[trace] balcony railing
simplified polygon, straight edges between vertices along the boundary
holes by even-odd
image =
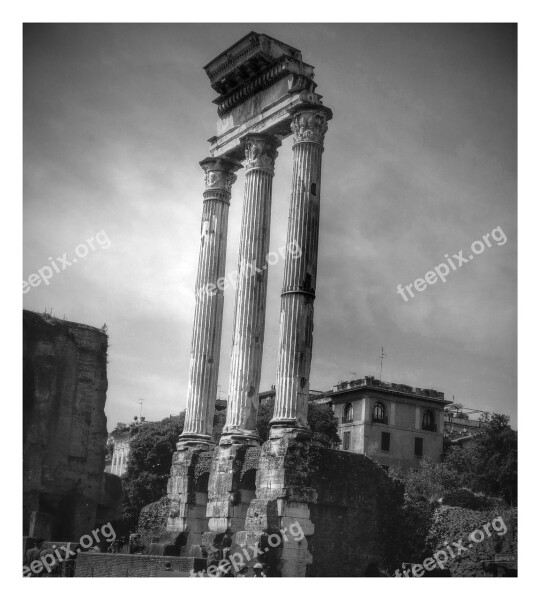
[[[423,424],[422,426],[422,430],[433,432],[436,432],[437,430],[437,425],[435,424]]]
[[[375,423],[387,425],[388,423],[388,417],[386,416],[382,417],[373,417],[372,419],[372,423]]]
[[[342,419],[342,424],[348,423],[352,423],[354,418],[350,417],[343,416]]]

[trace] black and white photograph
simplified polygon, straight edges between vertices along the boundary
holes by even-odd
[[[139,578],[123,592],[142,599],[170,588],[144,587],[146,578],[193,578],[174,594],[209,592],[202,578],[518,578],[518,22],[489,16],[443,22],[358,19],[347,22],[275,22],[262,20],[221,22],[209,10],[205,21],[132,19],[127,8],[100,19],[24,18],[18,24],[21,94],[21,177],[13,191],[20,196],[21,245],[22,307],[18,295],[9,316],[17,342],[10,351],[20,386],[8,395],[20,410],[21,462],[13,458],[13,530],[22,524],[21,578],[99,578],[101,593],[121,593],[108,578]],[[23,596],[62,593],[55,585],[16,583]],[[533,421],[534,390],[520,388],[526,421]],[[269,593],[231,583],[224,593]],[[295,585],[290,595],[317,594],[316,586]],[[521,467],[523,478],[536,478],[537,465]]]

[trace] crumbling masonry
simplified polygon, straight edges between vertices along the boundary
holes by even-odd
[[[168,490],[169,511],[165,530],[150,552],[220,558],[237,547],[256,546],[265,552],[256,558],[275,576],[336,575],[364,575],[368,566],[379,561],[382,551],[380,529],[385,510],[400,494],[381,469],[367,458],[311,446],[307,419],[317,265],[322,159],[325,135],[333,112],[322,104],[320,95],[315,92],[314,69],[303,61],[300,51],[270,37],[251,32],[204,67],[214,90],[218,92],[218,133],[211,139],[210,156],[199,163],[206,174],[185,427],[174,454]],[[279,145],[288,135],[293,134],[293,177],[287,243],[298,251],[286,254],[281,302],[280,333],[275,407],[269,440],[261,446],[256,427],[265,320],[267,277],[265,262],[269,247],[273,174]],[[219,284],[225,269],[228,211],[232,186],[242,165],[246,168],[227,417],[220,442],[214,449],[211,436],[218,377],[223,309],[223,292]],[[298,523],[307,537],[298,541],[282,535],[291,523]],[[280,546],[271,548],[267,541],[272,533],[281,536]]]

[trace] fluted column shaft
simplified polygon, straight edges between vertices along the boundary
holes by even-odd
[[[240,168],[242,164],[223,158],[207,158],[200,163],[205,172],[205,186],[201,227],[201,241],[195,292],[196,300],[192,339],[186,414],[183,433],[180,437],[179,445],[195,443],[207,443],[211,441],[213,421],[217,391],[223,312],[223,287],[218,280],[224,276],[226,255],[228,216],[232,185],[236,179],[234,172]]]
[[[291,127],[293,131],[293,168],[292,189],[287,238],[287,247],[296,246],[298,252],[286,254],[281,304],[279,350],[276,384],[276,399],[273,417],[271,422],[274,435],[284,428],[308,429],[307,415],[309,394],[309,383],[313,337],[313,307],[316,285],[320,204],[321,165],[324,137],[331,111],[323,106],[309,105],[300,108],[294,113]]]
[[[263,349],[267,287],[267,266],[266,259],[269,248],[272,183],[278,143],[274,137],[253,134],[247,137],[245,143],[246,167],[243,214],[242,219],[234,319],[227,416],[222,436],[222,442],[227,439],[244,442],[258,442],[256,424]]]

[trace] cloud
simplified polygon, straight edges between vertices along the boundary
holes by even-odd
[[[201,67],[253,27],[302,49],[304,60],[315,65],[318,90],[335,113],[326,138],[323,166],[318,280],[311,387],[325,390],[340,379],[377,371],[381,344],[390,355],[385,362],[385,378],[440,389],[467,405],[516,414],[516,106],[515,27],[499,25],[223,25],[26,25],[25,29],[24,149],[24,277],[103,229],[111,241],[110,249],[98,251],[23,297],[27,308],[52,308],[60,316],[98,326],[107,321],[111,338],[107,411],[111,424],[129,419],[138,412],[138,398],[143,397],[148,418],[160,418],[185,407],[203,188],[202,171],[197,163],[209,153],[207,139],[215,133],[216,116],[213,91]],[[396,285],[409,283],[443,260],[444,254],[457,252],[500,224],[508,237],[507,245],[490,249],[457,272],[444,284],[435,285],[405,304],[396,292]],[[291,138],[279,150],[274,187],[270,249],[276,249],[285,243],[292,171]],[[274,384],[283,262],[277,263],[269,273],[262,388]],[[231,201],[226,272],[236,270],[244,178],[240,171]],[[223,395],[228,386],[234,290],[226,290],[220,380]]]

